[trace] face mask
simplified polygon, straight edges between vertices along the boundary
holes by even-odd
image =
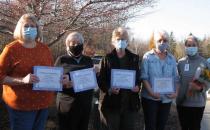
[[[23,33],[23,37],[27,40],[34,41],[36,39],[37,35],[37,28],[33,27],[25,27]]]
[[[208,58],[207,61],[210,65],[210,58]]]
[[[187,55],[192,56],[196,55],[198,51],[198,47],[186,47],[185,50]]]
[[[82,53],[83,49],[83,45],[81,44],[80,44],[76,46],[68,46],[67,48],[67,52],[71,54],[72,56],[76,57],[80,55]]]
[[[128,44],[126,40],[117,40],[114,44],[114,45],[117,50],[123,49],[124,50],[127,46]]]
[[[161,43],[163,44],[156,43],[156,50],[157,48],[160,52],[164,52],[168,47],[168,43]]]

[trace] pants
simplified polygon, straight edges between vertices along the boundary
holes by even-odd
[[[9,116],[11,128],[11,130],[44,130],[45,125],[48,115],[48,109],[43,109],[31,111],[22,111],[13,109],[8,106],[7,107],[9,114]]]
[[[2,123],[1,125],[2,119],[2,109],[0,109],[0,129],[1,127]],[[3,102],[1,98],[0,99],[0,108],[4,107],[3,106]]]
[[[201,126],[200,126],[203,115],[203,114],[205,107],[189,107],[181,106],[177,106],[177,109],[180,123],[182,130],[200,130]]]
[[[101,110],[100,112],[101,126],[100,130],[135,130],[136,120],[138,118],[137,115],[138,117],[138,112],[136,111],[132,111],[126,110],[122,112],[115,110],[103,110],[103,113]]]
[[[167,122],[168,116],[170,111],[171,103],[163,103],[160,101],[156,101],[148,99],[142,97],[142,105],[144,114],[145,126],[145,130],[164,130],[166,122]]]
[[[78,108],[76,109],[75,109],[68,113],[58,113],[59,125],[59,130],[88,130],[88,125],[89,121],[90,111],[88,110],[80,109],[82,108]]]
[[[86,99],[80,100],[74,99],[69,96],[66,95],[64,100],[64,95],[60,94],[62,95],[62,100],[61,97],[57,96],[57,102],[58,116],[59,130],[88,130],[89,119],[91,110],[91,107],[92,97],[88,97],[90,98],[85,100]],[[65,106],[66,107],[68,108],[67,110],[69,111],[63,111]],[[70,101],[70,103],[66,102],[69,101]]]

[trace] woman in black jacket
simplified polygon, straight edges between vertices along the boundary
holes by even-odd
[[[100,114],[102,125],[102,130],[133,130],[135,126],[135,120],[138,114],[137,113],[139,109],[140,105],[139,95],[140,87],[140,82],[139,77],[140,79],[139,64],[139,57],[135,54],[134,54],[127,49],[126,49],[128,45],[128,33],[126,29],[119,27],[113,31],[112,38],[112,45],[116,48],[109,54],[108,54],[102,59],[101,66],[99,82],[99,86],[101,90],[100,97],[100,105],[99,103]],[[117,86],[111,87],[111,70],[113,69],[134,70],[136,73],[135,80],[135,84],[132,89],[121,89]]]

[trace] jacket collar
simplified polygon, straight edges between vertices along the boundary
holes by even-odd
[[[167,51],[166,52],[166,57],[173,58],[173,55]],[[152,55],[155,55],[155,50],[153,49],[148,52],[148,53]]]
[[[125,55],[129,57],[132,55],[131,51],[130,51],[127,49],[125,49]],[[111,53],[111,55],[117,56],[117,52],[116,49],[113,49]]]
[[[193,56],[190,56],[186,55],[187,59],[192,60],[196,60],[200,58],[200,56],[201,55],[197,54]]]

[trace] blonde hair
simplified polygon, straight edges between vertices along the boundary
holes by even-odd
[[[84,44],[84,39],[81,33],[77,32],[72,32],[67,36],[66,40],[66,44],[68,42],[70,38],[72,39],[76,39],[75,38],[79,40],[80,44]]]
[[[128,35],[128,33],[126,29],[122,27],[119,27],[115,29],[114,30],[112,33],[112,42],[114,42],[116,37],[122,36],[124,38],[126,38],[124,39],[128,41],[129,40]]]
[[[34,23],[36,24],[37,30],[37,36],[35,40],[38,42],[42,40],[42,36],[39,23],[38,20],[34,14],[28,13],[23,15],[22,15],[18,22],[17,23],[16,27],[15,28],[13,36],[14,36],[14,39],[23,41],[23,37],[22,32],[24,30],[22,30],[24,22],[28,20],[30,20]]]

